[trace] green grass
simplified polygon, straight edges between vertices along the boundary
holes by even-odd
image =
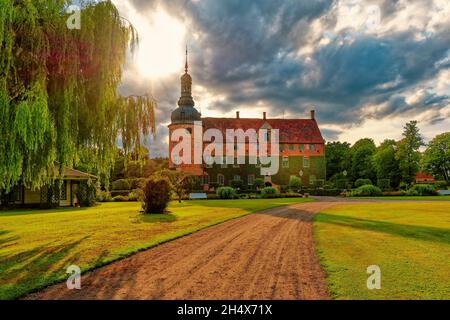
[[[387,196],[382,196],[384,197],[367,197],[351,198],[354,199],[366,199],[385,200],[389,200],[408,201],[450,201],[450,196],[395,196],[391,197]]]
[[[271,208],[311,200],[305,199],[264,199],[262,200],[218,200],[185,202],[181,204],[172,203],[169,209],[171,214],[145,216],[140,213],[140,203],[109,203],[86,209],[68,209],[0,212],[0,299],[13,299],[67,278],[65,271],[69,265],[79,265],[85,272],[136,252],[222,222],[251,213]]]
[[[418,203],[376,203],[341,205],[331,208],[316,216],[314,229],[317,251],[327,275],[327,279],[332,296],[337,299],[450,299],[450,206],[448,202]],[[368,277],[367,266],[378,265],[381,269],[381,290],[368,290],[366,284]]]

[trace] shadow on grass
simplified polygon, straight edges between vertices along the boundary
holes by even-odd
[[[140,214],[138,218],[138,222],[141,223],[168,223],[173,222],[177,220],[176,216],[170,213],[165,213],[167,214]]]
[[[65,274],[67,265],[62,266],[55,270],[51,270],[57,263],[71,255],[73,250],[83,241],[89,237],[85,237],[76,241],[68,242],[58,245],[53,246],[49,245],[42,246],[20,253],[8,255],[0,255],[0,299],[14,299],[19,297],[28,292],[42,288],[56,281]]]
[[[0,211],[0,217],[23,216],[32,215],[43,214],[64,213],[68,213],[79,212],[87,210],[89,208],[61,208],[59,209],[38,209],[20,210]]]
[[[21,238],[18,236],[16,236],[2,237],[9,234],[13,232],[5,230],[0,230],[0,249],[1,249],[9,245],[10,242],[13,242],[18,240]]]
[[[409,225],[397,224],[373,220],[362,219],[344,216],[322,213],[317,215],[315,220],[318,222],[332,224],[364,230],[379,232],[401,237],[424,241],[435,242],[450,244],[450,229],[447,229],[432,227]]]

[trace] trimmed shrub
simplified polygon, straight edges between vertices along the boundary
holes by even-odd
[[[109,202],[113,201],[113,199],[110,192],[106,191],[97,191],[97,201],[100,202]]]
[[[236,190],[230,187],[221,187],[219,188],[218,188],[216,193],[218,198],[221,199],[232,199],[236,198]]]
[[[143,191],[141,189],[137,189],[133,191],[128,195],[128,200],[131,202],[135,202],[142,201],[143,199]]]
[[[120,180],[119,180],[112,182],[112,190],[116,191],[118,190],[122,190],[122,191],[126,190],[130,190],[132,189],[130,183],[127,179],[122,179]]]
[[[312,196],[324,196],[333,197],[340,196],[342,192],[342,190],[338,189],[312,189],[308,188],[306,189],[302,189],[302,193],[308,194]]]
[[[352,197],[356,197],[375,196],[382,196],[382,192],[381,189],[375,186],[371,185],[364,185],[352,191],[349,195]]]
[[[282,193],[279,195],[281,199],[282,198],[302,198],[303,196],[302,194],[294,192],[288,192],[286,193]]]
[[[241,180],[232,180],[231,183],[231,187],[235,189],[242,189],[243,185],[243,181]]]
[[[408,184],[404,182],[400,182],[399,188],[401,189],[399,190],[403,190],[405,191],[409,189],[409,184]]]
[[[254,187],[258,188],[259,189],[264,187],[264,179],[260,178],[256,178],[254,182]]]
[[[379,179],[377,182],[377,186],[384,191],[390,190],[391,188],[391,186],[390,179]]]
[[[340,179],[336,181],[336,188],[342,190],[349,189],[348,187],[349,183],[350,182],[346,179]]]
[[[90,207],[95,205],[96,201],[96,194],[97,190],[95,186],[94,185],[87,182],[82,181],[79,185],[76,193],[80,207]]]
[[[372,181],[369,179],[359,179],[355,181],[355,187],[358,188],[362,186],[368,185],[372,185]]]
[[[129,179],[128,181],[130,186],[130,190],[142,189],[144,188],[146,184],[148,179],[146,178],[137,178],[133,179]],[[127,189],[120,189],[123,190],[129,190]],[[118,181],[120,181],[119,179]]]
[[[143,209],[146,214],[153,214],[164,213],[168,205],[170,200],[171,192],[170,182],[164,178],[155,177],[149,179],[143,190]]]
[[[126,202],[130,201],[129,198],[130,197],[124,196],[117,196],[113,198],[113,201],[118,202]]]
[[[301,178],[295,176],[291,176],[289,182],[289,188],[292,190],[297,191],[301,189],[302,187],[302,182]]]
[[[112,191],[110,192],[112,197],[113,198],[117,196],[129,196],[130,192],[129,190],[124,190],[120,191],[120,190],[118,191]]]
[[[278,196],[279,194],[278,190],[276,188],[272,187],[265,187],[265,188],[261,190],[262,197],[265,198],[273,198]]]
[[[433,185],[421,184],[417,184],[408,190],[406,194],[409,196],[434,196],[438,194],[434,186]]]
[[[436,181],[435,184],[434,184],[437,190],[447,190],[447,187],[448,185],[446,181]]]
[[[404,191],[390,191],[388,192],[383,192],[383,196],[393,197],[400,196],[398,197],[402,196],[405,196],[406,194],[406,192]]]

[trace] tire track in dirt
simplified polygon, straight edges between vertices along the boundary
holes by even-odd
[[[50,287],[43,291],[26,297],[26,299],[220,299],[329,299],[324,273],[321,268],[314,249],[312,219],[314,214],[336,204],[328,201],[307,203],[273,209],[234,220],[203,230],[191,235],[136,254],[128,258],[121,260],[82,276],[82,289],[69,291],[64,283]]]

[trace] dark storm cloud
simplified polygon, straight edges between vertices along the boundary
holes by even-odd
[[[449,97],[441,96],[429,89],[422,99],[412,104],[407,103],[408,94],[424,87],[426,82],[434,79],[441,70],[450,67],[448,57],[450,46],[450,26],[443,24],[432,34],[415,28],[400,32],[394,30],[375,36],[356,30],[343,30],[336,35],[332,31],[337,20],[337,1],[327,0],[314,1],[308,0],[245,0],[201,0],[197,1],[177,0],[154,1],[140,0],[129,0],[142,12],[160,7],[185,22],[188,27],[191,67],[194,83],[201,85],[214,95],[224,95],[227,99],[212,106],[215,110],[226,112],[238,108],[242,105],[251,106],[261,102],[271,108],[269,112],[275,116],[285,113],[302,116],[314,105],[320,122],[326,124],[351,125],[362,121],[366,115],[363,108],[368,105],[385,105],[380,111],[370,116],[379,120],[390,115],[417,114],[431,108],[436,111],[427,122],[436,123],[442,119],[439,110],[449,105]],[[161,122],[169,122],[170,110],[175,107],[179,92],[179,79],[171,79],[164,84],[153,88],[160,105]],[[408,9],[402,1],[375,0],[370,3],[379,5],[382,15],[381,23],[389,23],[399,11]],[[318,45],[323,34],[314,35],[314,23],[318,18],[330,40],[328,44]],[[307,46],[314,47],[308,61],[304,54],[299,56],[299,50]],[[335,138],[339,132],[326,131],[329,138]],[[427,0],[414,0],[424,6],[431,6]],[[133,87],[136,83],[127,85]]]

